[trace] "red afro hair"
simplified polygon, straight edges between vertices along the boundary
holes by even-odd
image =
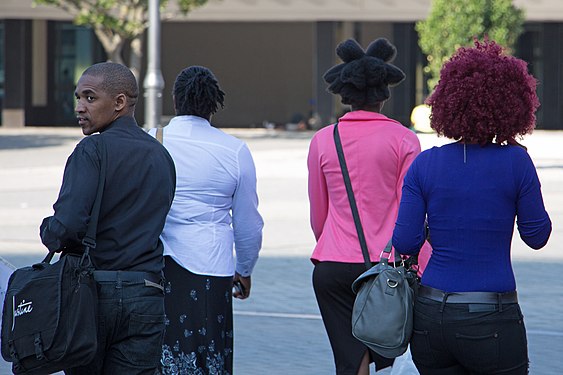
[[[451,139],[460,140],[469,143],[485,144],[493,141],[502,143],[531,132],[535,126],[535,112],[540,105],[536,93],[536,80],[527,70],[527,64],[523,60],[510,56],[504,55],[502,47],[493,41],[486,40],[482,42],[475,40],[475,48],[460,48],[442,68],[439,82],[431,96],[425,102],[431,106],[431,126],[437,133]]]

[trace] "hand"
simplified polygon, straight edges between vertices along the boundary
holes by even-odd
[[[251,276],[244,277],[239,274],[235,272],[235,274],[233,278],[233,284],[240,283],[241,288],[240,289],[234,286],[233,289],[233,297],[236,298],[240,299],[244,299],[248,298],[250,294],[251,284]]]

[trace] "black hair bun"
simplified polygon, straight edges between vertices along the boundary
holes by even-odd
[[[359,59],[365,56],[365,52],[362,48],[356,41],[352,39],[348,39],[337,46],[336,50],[336,54],[346,63]]]
[[[395,58],[397,50],[387,39],[383,38],[379,38],[372,42],[367,48],[366,53],[368,56],[372,56],[380,59],[386,62],[391,62]]]
[[[396,55],[396,49],[386,38],[380,38],[370,43],[366,52],[354,39],[349,39],[339,44],[336,49],[337,55],[344,61],[328,70],[323,77],[329,85],[327,89],[330,93],[339,94],[342,98],[342,103],[351,105],[359,108],[387,100],[390,96],[389,87],[398,84],[405,78],[405,74],[398,68],[390,63]]]

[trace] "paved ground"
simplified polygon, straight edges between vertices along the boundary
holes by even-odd
[[[334,375],[332,356],[312,290],[310,278],[312,267],[308,259],[314,242],[309,227],[305,160],[311,133],[295,133],[258,130],[228,130],[247,141],[255,158],[259,182],[260,208],[265,220],[264,247],[253,277],[252,297],[248,300],[235,302],[235,374],[242,375]],[[563,179],[563,132],[537,132],[523,141],[537,165],[546,204],[554,225],[552,237],[544,250],[535,252],[527,248],[516,235],[513,242],[513,257],[519,292],[528,332],[532,375],[563,374],[563,282],[560,273],[563,266]],[[44,250],[38,238],[38,227],[43,217],[49,215],[60,185],[65,160],[82,136],[79,129],[28,128],[21,130],[4,129],[0,127],[0,255],[18,267],[41,260]],[[431,135],[419,135],[423,149],[446,141]],[[0,375],[10,374],[8,364],[0,363]]]

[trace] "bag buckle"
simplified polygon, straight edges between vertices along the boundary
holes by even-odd
[[[35,336],[34,342],[35,352],[36,357],[38,360],[42,360],[46,359],[43,349],[42,341],[39,333],[38,332]]]
[[[86,237],[84,237],[82,241],[82,244],[87,247],[92,249],[96,247],[96,241],[93,239]]]
[[[85,251],[82,255],[80,260],[79,265],[80,270],[82,270],[90,268],[92,266],[92,262],[91,258],[89,254],[89,251]]]
[[[397,280],[394,280],[388,279],[387,278],[386,283],[390,288],[396,288],[399,284]]]
[[[19,363],[19,356],[16,350],[13,340],[10,340],[8,343],[9,350],[12,360],[15,364]]]

